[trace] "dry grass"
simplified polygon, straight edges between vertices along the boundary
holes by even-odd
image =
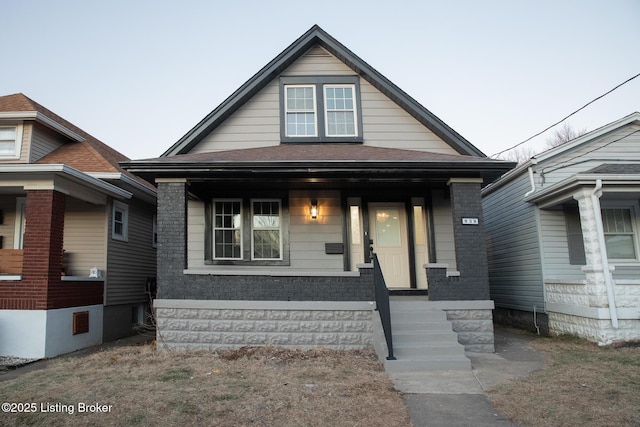
[[[55,359],[46,369],[23,374],[17,379],[0,382],[0,400],[7,402],[37,403],[39,411],[41,403],[74,405],[75,413],[41,413],[0,414],[0,425],[67,426],[73,425],[166,426],[204,425],[219,426],[286,426],[290,425],[323,426],[411,426],[406,408],[373,352],[316,350],[304,351],[267,348],[250,348],[213,354],[209,352],[179,352],[155,351],[151,345],[108,349],[86,356]],[[79,402],[113,405],[110,413],[78,413]]]
[[[543,370],[499,386],[489,392],[488,395],[494,407],[514,421],[523,426],[579,426],[583,427],[624,426],[640,427],[640,346],[617,347],[599,347],[592,343],[572,337],[538,338],[531,346],[549,354],[548,366]]]

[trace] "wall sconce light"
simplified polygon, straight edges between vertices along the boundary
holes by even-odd
[[[317,219],[318,215],[318,208],[317,201],[316,199],[312,199],[311,202],[310,214],[312,219]]]

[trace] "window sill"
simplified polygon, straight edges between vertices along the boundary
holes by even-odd
[[[209,275],[232,276],[263,276],[286,277],[360,277],[360,271],[303,271],[287,269],[253,269],[249,270],[239,269],[227,268],[225,269],[189,269],[183,270],[183,274],[188,275]]]
[[[97,277],[81,276],[62,276],[61,279],[64,283],[64,281],[75,282],[104,282],[104,277],[100,277],[96,278]]]
[[[22,280],[22,275],[2,274],[0,274],[0,281],[18,281]]]

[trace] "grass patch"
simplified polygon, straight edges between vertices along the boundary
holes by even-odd
[[[328,425],[411,426],[404,403],[388,378],[374,353],[369,351],[287,350],[272,348],[247,348],[219,353],[156,351],[150,346],[116,347],[88,355],[52,360],[44,370],[25,373],[16,379],[0,381],[0,399],[4,402],[60,403],[74,406],[75,414],[63,413],[0,414],[0,425],[7,426],[92,426],[115,425],[147,426],[152,425],[174,426],[195,425],[230,426],[254,425],[259,426],[324,426]],[[111,411],[100,413],[90,412],[78,413],[79,403],[111,405]]]
[[[494,407],[522,426],[579,426],[583,427],[622,426],[640,426],[640,346],[600,347],[593,343],[571,336],[537,339],[530,344],[535,349],[543,351],[549,355],[548,366],[543,370],[498,386],[487,393]]]

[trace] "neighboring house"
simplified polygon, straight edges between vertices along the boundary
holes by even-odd
[[[157,192],[153,186],[121,169],[118,163],[129,159],[22,94],[0,96],[0,355],[34,358],[50,357],[132,334],[132,325],[144,322],[149,299],[146,286],[155,276],[154,218]]]
[[[124,167],[158,186],[158,340],[178,348],[209,348],[228,345],[266,344],[307,346],[354,347],[370,344],[371,339],[358,333],[371,330],[354,320],[370,318],[374,296],[371,248],[377,254],[388,287],[429,296],[431,300],[451,300],[447,307],[482,306],[491,317],[480,189],[513,167],[512,163],[489,159],[477,148],[316,25],[252,77],[159,158],[128,162]],[[487,333],[493,347],[492,328]]]
[[[533,328],[535,312],[537,326],[555,334],[574,334],[604,344],[616,341],[640,339],[640,112],[630,115],[535,156],[483,190],[483,202],[487,233],[491,295],[495,301],[499,317]]]

